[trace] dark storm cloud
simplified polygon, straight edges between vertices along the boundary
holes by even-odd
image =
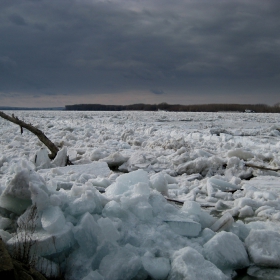
[[[220,91],[231,93],[235,91],[242,92],[250,90],[256,95],[265,90],[273,92],[280,86],[280,37],[279,33],[280,21],[280,5],[278,0],[256,1],[247,0],[177,1],[158,0],[130,1],[62,0],[51,1],[19,0],[12,1],[2,0],[0,4],[0,91],[7,92],[17,91],[33,94],[60,94],[121,92],[131,90],[146,90],[158,94],[164,92],[156,89],[160,87],[168,91],[184,93],[190,91],[201,93]]]
[[[13,14],[9,16],[10,21],[15,24],[18,25],[22,25],[22,26],[26,25],[26,23],[24,19],[24,17],[23,19],[20,15],[16,14]]]
[[[150,91],[155,94],[158,95],[159,95],[166,93],[162,90],[158,89],[151,89]]]

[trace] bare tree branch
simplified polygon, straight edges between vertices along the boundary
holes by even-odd
[[[22,134],[24,128],[28,130],[37,136],[42,143],[50,150],[51,154],[49,154],[49,158],[53,160],[56,156],[59,150],[54,143],[50,140],[48,138],[42,131],[30,124],[25,123],[24,121],[20,120],[13,114],[12,113],[12,117],[0,111],[0,117],[1,117],[20,126],[21,134]],[[66,164],[68,165],[72,165],[72,163],[67,156],[67,160]]]

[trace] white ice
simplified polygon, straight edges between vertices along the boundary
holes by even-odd
[[[279,276],[280,224],[280,151],[279,114],[205,113],[173,112],[71,112],[17,111],[16,115],[28,122],[39,126],[61,150],[55,159],[50,161],[48,157],[49,152],[36,136],[24,130],[22,135],[18,135],[18,127],[0,118],[0,237],[12,248],[17,243],[23,247],[23,235],[35,230],[30,236],[38,248],[31,249],[38,253],[44,267],[62,268],[67,280],[116,279],[206,279],[229,279],[235,275],[235,270],[248,268],[248,274],[258,277],[267,274],[272,279]],[[36,205],[37,215],[34,221],[27,221],[32,207]],[[67,154],[74,165],[64,167]],[[15,227],[25,221],[27,227],[17,231]]]

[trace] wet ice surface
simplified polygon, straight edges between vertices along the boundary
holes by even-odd
[[[62,150],[54,161],[48,161],[47,151],[37,137],[25,130],[21,136],[19,127],[0,118],[0,235],[11,248],[19,239],[15,234],[15,224],[25,220],[36,203],[38,214],[35,222],[36,230],[32,237],[37,243],[36,251],[43,259],[46,267],[57,267],[52,271],[58,271],[57,264],[64,270],[67,279],[232,279],[240,269],[247,270],[248,275],[260,279],[278,279],[280,274],[280,205],[279,200],[280,180],[278,171],[280,164],[280,114],[214,113],[126,112],[49,112],[17,111],[17,117],[38,127]],[[66,151],[75,166],[59,167],[64,162]],[[265,167],[272,170],[256,168],[250,166]]]

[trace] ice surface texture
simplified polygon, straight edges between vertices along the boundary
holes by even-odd
[[[0,119],[0,235],[11,247],[17,242],[24,245],[14,227],[28,216],[30,205],[36,205],[38,214],[34,222],[35,231],[30,238],[37,243],[36,252],[42,258],[43,266],[57,268],[58,263],[64,270],[66,279],[72,280],[109,279],[208,279],[230,279],[234,274],[234,270],[250,266],[248,274],[278,276],[279,264],[280,239],[279,172],[272,171],[280,166],[280,136],[278,129],[279,115],[273,114],[203,113],[135,112],[19,112],[19,117],[23,117],[28,122],[37,124],[62,148],[55,161],[49,162],[46,150],[33,135],[25,133],[19,137],[17,128]],[[75,165],[63,167],[67,153]],[[262,166],[267,169],[252,168],[248,165]]]

